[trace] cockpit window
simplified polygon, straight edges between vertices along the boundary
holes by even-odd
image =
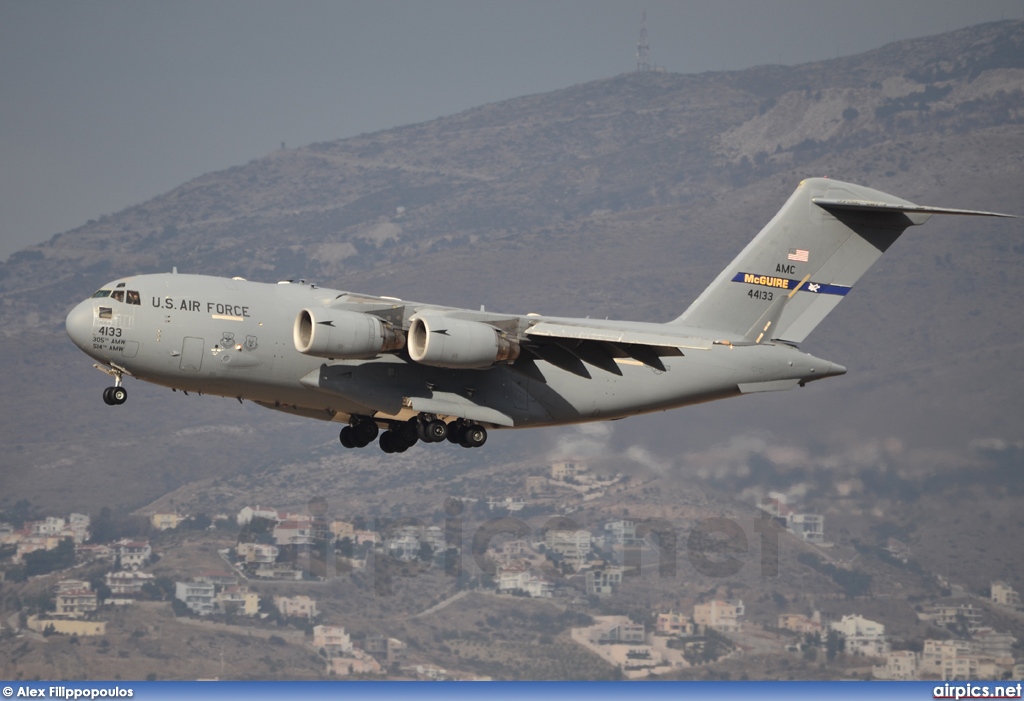
[[[91,298],[103,298],[108,297],[112,294],[110,290],[105,290],[101,289],[93,294]]]
[[[117,301],[124,302],[124,298],[125,294],[124,290],[116,290],[111,293],[111,297]]]
[[[123,288],[125,287],[125,283],[123,282],[116,284],[116,288]]]
[[[132,305],[141,305],[140,295],[138,291],[128,290],[127,293],[126,300],[127,304]]]

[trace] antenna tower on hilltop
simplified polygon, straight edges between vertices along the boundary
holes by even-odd
[[[650,62],[649,53],[648,37],[646,25],[646,11],[644,10],[641,30],[637,50],[637,72],[647,72],[651,70],[651,66]]]

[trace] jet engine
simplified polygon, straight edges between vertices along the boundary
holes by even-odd
[[[321,309],[303,309],[296,318],[293,335],[295,348],[300,352],[309,355],[331,359],[366,359],[375,357],[381,353],[403,349],[406,340],[402,332],[376,317],[354,311]]]
[[[433,313],[417,313],[410,318],[409,339],[409,356],[416,362],[431,366],[456,369],[483,369],[502,362],[513,363],[519,355],[520,350],[518,342],[490,325],[478,322],[453,318]]]

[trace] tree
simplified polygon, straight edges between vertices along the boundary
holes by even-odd
[[[827,658],[829,662],[833,661],[838,654],[844,651],[845,647],[845,639],[838,631],[830,630],[827,635],[826,640],[826,650]]]
[[[74,565],[74,544],[71,538],[63,538],[57,547],[51,550],[39,550],[28,553],[23,557],[25,577],[30,577],[49,573],[56,570],[69,568]]]
[[[428,542],[421,542],[417,557],[423,562],[431,562],[433,558],[434,548]]]
[[[147,582],[142,585],[142,593],[148,598],[156,601],[173,599],[175,590],[175,584],[169,577],[158,577],[155,579]]]

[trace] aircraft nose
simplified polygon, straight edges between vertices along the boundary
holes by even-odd
[[[84,350],[91,341],[93,322],[93,304],[88,300],[80,303],[68,314],[65,324],[67,334],[74,343]]]

